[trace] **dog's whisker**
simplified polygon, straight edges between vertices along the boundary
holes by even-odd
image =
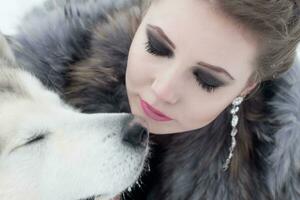
[[[141,184],[140,184],[139,180],[135,183],[141,188],[142,188]]]

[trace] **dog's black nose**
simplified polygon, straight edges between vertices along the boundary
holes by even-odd
[[[134,117],[133,119],[128,122],[128,123],[124,128],[122,134],[123,132],[123,136],[122,141],[125,143],[130,145],[134,147],[140,147],[144,148],[146,147],[148,143],[149,133],[146,127],[148,127],[147,126],[144,120],[143,120],[139,117]]]

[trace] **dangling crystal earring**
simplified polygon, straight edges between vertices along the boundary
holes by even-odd
[[[223,170],[225,171],[228,169],[231,159],[233,156],[233,152],[236,145],[236,141],[235,137],[237,133],[237,129],[236,126],[238,122],[239,119],[237,115],[236,114],[239,110],[239,105],[243,102],[244,98],[245,97],[240,96],[236,98],[235,98],[232,103],[232,108],[230,112],[232,115],[232,119],[231,124],[232,128],[231,133],[232,140],[231,141],[231,145],[229,149],[229,155],[227,159],[226,160],[225,164],[223,166]]]

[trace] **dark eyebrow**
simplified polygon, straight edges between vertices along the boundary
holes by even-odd
[[[221,67],[216,66],[206,63],[202,61],[201,61],[197,63],[199,65],[207,68],[211,70],[215,71],[219,73],[222,73],[229,77],[230,79],[235,80],[231,74]]]
[[[154,25],[148,24],[148,26],[150,29],[154,29],[158,34],[158,35],[164,39],[173,49],[177,49],[176,48],[175,44],[171,41],[160,27]]]

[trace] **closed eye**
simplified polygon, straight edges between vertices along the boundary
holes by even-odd
[[[21,147],[25,147],[31,145],[36,144],[43,141],[50,133],[51,132],[45,131],[40,131],[40,132],[28,138],[21,144],[12,149],[9,153],[10,154],[15,151],[21,148]]]
[[[152,54],[157,56],[161,56],[165,57],[172,58],[174,55],[173,51],[168,47],[159,39],[148,29],[147,30],[147,37],[148,41],[146,43],[146,47],[145,47],[147,51],[148,52]]]
[[[29,138],[28,138],[24,145],[30,145],[34,143],[40,142],[41,140],[45,139],[46,135],[44,134],[38,134],[33,136]]]
[[[197,68],[196,68],[193,73],[196,79],[196,80],[200,86],[208,92],[212,92],[216,89],[221,87],[225,85],[225,83],[216,78],[209,73],[204,71]]]
[[[36,144],[40,142],[41,142],[46,139],[46,137],[51,133],[48,131],[38,131],[38,132],[25,140],[25,142],[20,146],[24,146]]]
[[[173,58],[175,55],[172,49],[167,45],[165,44],[167,43],[165,37],[163,37],[159,34],[154,31],[153,30],[152,26],[148,26],[146,30],[147,41],[145,44],[145,48],[147,52],[155,56],[165,57],[169,58]],[[200,69],[201,68],[197,67],[196,68],[193,72],[195,79],[200,87],[206,91],[210,93],[214,91],[214,90],[226,85],[226,82],[223,81],[213,75],[210,74],[210,73]],[[168,38],[167,41],[169,40]],[[175,49],[174,45],[173,46]]]

